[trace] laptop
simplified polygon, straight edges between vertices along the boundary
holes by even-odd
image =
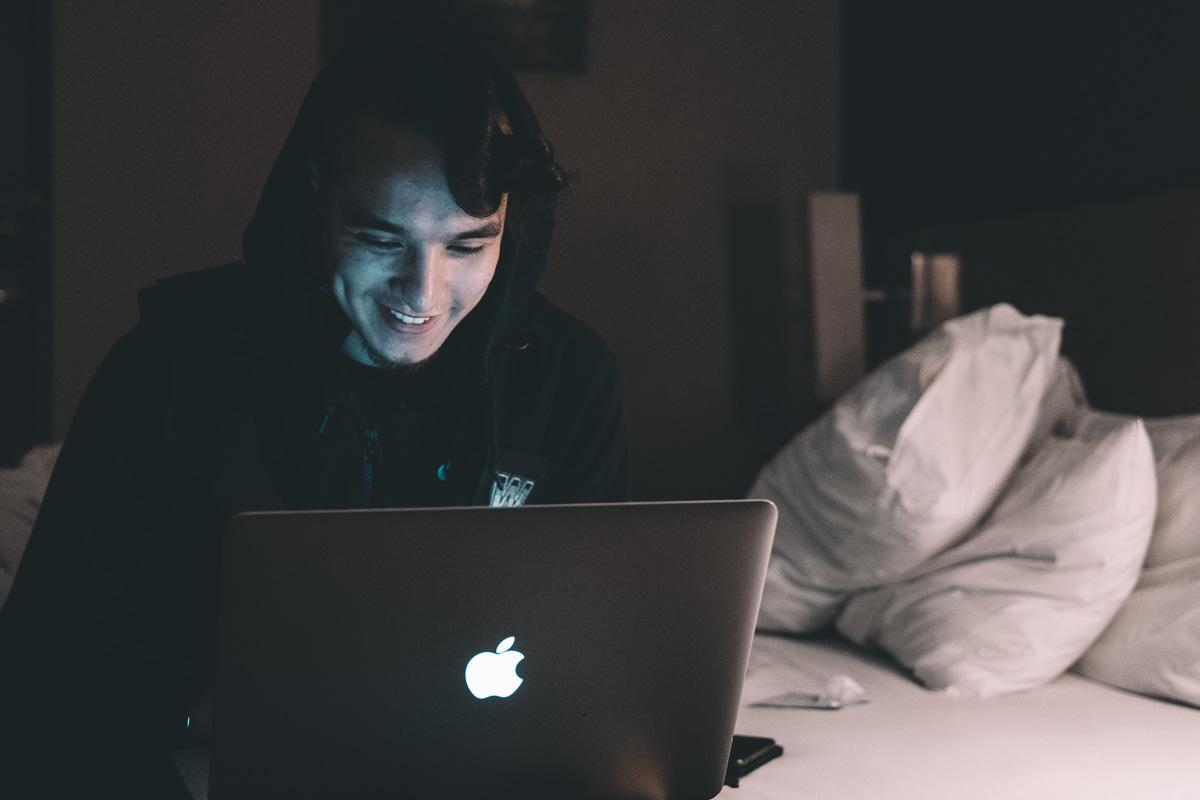
[[[248,513],[232,518],[224,540],[218,674],[209,793],[211,800],[258,798],[511,797],[685,799],[714,797],[722,786],[776,520],[776,508],[765,500],[525,507]]]

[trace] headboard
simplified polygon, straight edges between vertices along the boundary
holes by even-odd
[[[1200,191],[1186,191],[1048,211],[1017,217],[940,228],[917,235],[914,250],[958,252],[962,263],[960,292],[963,313],[1003,300],[1026,312],[1064,317],[1063,351],[1080,370],[1091,404],[1100,409],[1151,416],[1200,412]]]

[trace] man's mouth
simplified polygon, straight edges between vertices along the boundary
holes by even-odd
[[[419,334],[432,329],[432,322],[437,319],[439,315],[417,315],[404,312],[378,302],[375,302],[385,324],[396,332],[410,335]]]
[[[432,317],[427,316],[423,317],[409,315],[393,309],[387,308],[388,312],[396,319],[407,324],[422,325],[427,323]]]

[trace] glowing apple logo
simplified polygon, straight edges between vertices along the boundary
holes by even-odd
[[[471,658],[466,667],[465,676],[467,687],[476,698],[481,699],[492,697],[508,698],[523,684],[523,678],[517,675],[516,669],[519,662],[525,658],[524,654],[511,649],[515,642],[515,636],[510,636],[499,643],[495,652],[481,652]]]

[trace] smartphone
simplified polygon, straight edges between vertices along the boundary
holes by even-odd
[[[738,779],[783,753],[783,749],[772,738],[751,736],[734,735],[730,754],[725,783],[732,787],[738,787]]]

